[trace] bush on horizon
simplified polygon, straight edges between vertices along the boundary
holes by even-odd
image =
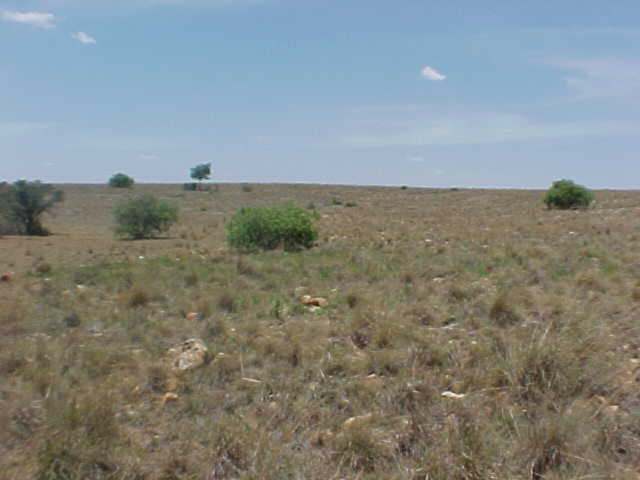
[[[152,195],[145,194],[131,199],[125,200],[114,207],[114,216],[116,224],[116,233],[119,237],[134,239],[147,239],[155,237],[159,234],[167,232],[172,225],[178,220],[178,209],[173,205],[163,200],[158,199]]]
[[[116,173],[110,178],[109,182],[109,186],[115,188],[131,188],[135,182],[133,178],[123,173]]]
[[[584,186],[576,184],[571,180],[563,179],[554,182],[544,197],[544,202],[549,209],[569,209],[588,208],[594,200],[594,196],[592,192]]]
[[[318,236],[314,223],[315,216],[308,211],[292,204],[287,204],[282,206],[270,207],[261,207],[243,208],[238,210],[227,226],[227,239],[230,246],[242,251],[271,250],[282,247],[285,251],[294,251],[312,247]]]

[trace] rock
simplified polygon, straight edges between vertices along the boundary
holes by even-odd
[[[14,275],[14,272],[4,272],[0,277],[0,282],[7,283],[11,281]]]
[[[179,397],[176,393],[168,392],[163,396],[162,403],[164,406],[166,403],[178,401]]]
[[[172,367],[175,372],[183,372],[197,368],[205,364],[209,357],[208,349],[202,340],[193,338],[186,341],[180,345],[169,350],[169,352],[172,356]]]
[[[458,394],[450,391],[446,391],[441,393],[441,396],[445,398],[454,399],[458,400],[461,399],[465,398],[465,395],[463,394]]]
[[[344,422],[342,426],[343,430],[349,430],[355,428],[360,427],[368,423],[373,419],[373,413],[369,413],[364,415],[349,418]]]
[[[302,304],[306,306],[313,306],[323,308],[328,307],[329,303],[327,299],[320,297],[313,297],[309,295],[304,295],[301,299]]]
[[[67,327],[72,328],[78,327],[81,323],[81,322],[80,318],[76,312],[72,312],[64,318],[64,322]]]

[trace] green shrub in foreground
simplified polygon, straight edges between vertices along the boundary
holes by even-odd
[[[566,209],[587,208],[594,201],[594,195],[590,190],[583,186],[577,184],[570,180],[562,179],[564,180],[555,181],[547,192],[544,198],[544,202],[548,208]]]
[[[131,188],[135,182],[133,178],[123,173],[115,173],[109,180],[109,186],[115,188]]]
[[[314,223],[314,215],[306,210],[292,205],[286,205],[277,207],[243,208],[238,211],[227,225],[227,238],[230,246],[238,249],[247,251],[259,249],[269,250],[281,247],[288,251],[312,247],[318,236]]]
[[[116,232],[118,236],[134,239],[142,239],[151,238],[160,233],[166,232],[178,219],[178,211],[176,207],[149,194],[145,194],[134,198],[123,201],[114,208],[114,215],[116,223]]]

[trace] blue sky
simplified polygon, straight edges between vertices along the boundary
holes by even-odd
[[[0,179],[35,178],[57,182],[103,182],[115,171],[125,171],[140,181],[187,182],[189,166],[212,161],[216,181],[295,182],[444,186],[545,187],[553,180],[565,176],[594,187],[639,188],[640,179],[640,1],[618,0],[611,6],[599,0],[541,2],[507,1],[255,0],[0,0]]]

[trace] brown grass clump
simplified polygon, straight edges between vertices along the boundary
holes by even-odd
[[[508,326],[520,322],[520,317],[512,304],[506,294],[503,293],[498,295],[491,306],[489,313],[490,319],[500,326]]]
[[[132,308],[137,308],[146,306],[151,300],[151,297],[147,290],[141,287],[135,287],[127,294],[126,301],[127,305]]]

